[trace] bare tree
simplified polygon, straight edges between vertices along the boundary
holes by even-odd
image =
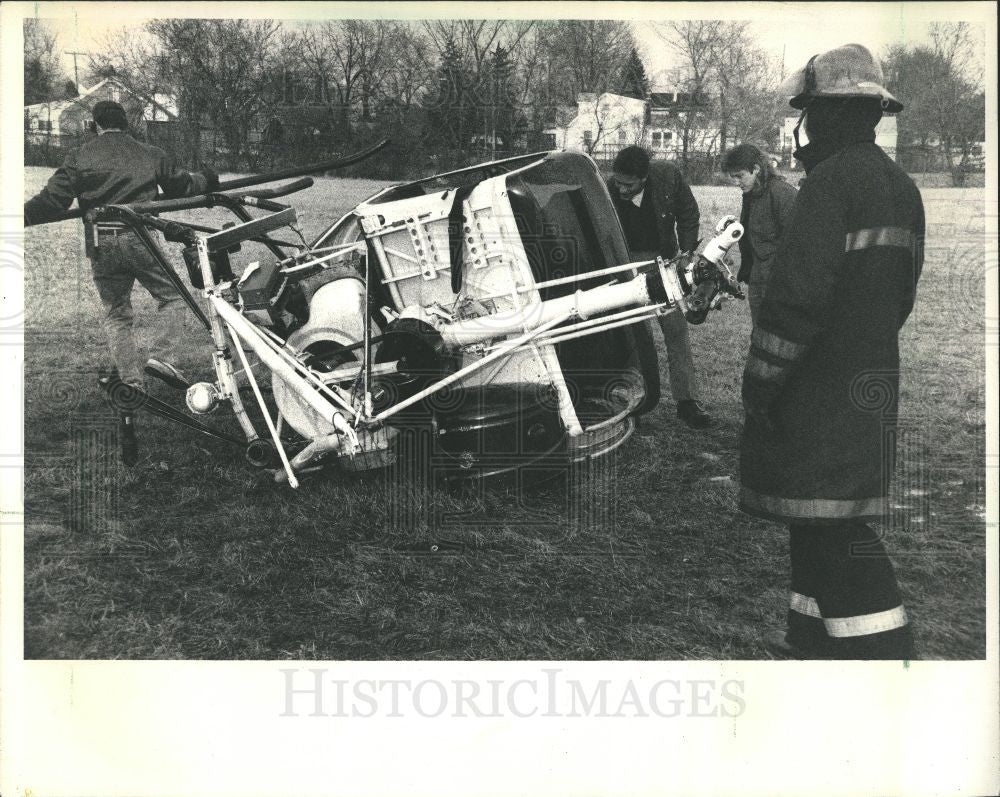
[[[716,38],[710,51],[710,85],[715,95],[720,147],[724,151],[731,142],[753,141],[763,143],[768,142],[777,126],[778,117],[774,93],[774,76],[776,72],[770,58],[754,41],[746,22],[726,22],[721,26],[720,36]]]
[[[314,99],[328,106],[336,116],[336,129],[349,140],[353,135],[352,118],[357,114],[362,122],[371,122],[374,104],[381,92],[383,80],[391,68],[393,51],[400,38],[400,24],[383,20],[339,20],[324,22],[317,26],[309,26],[299,34],[298,40],[304,68],[314,88]]]
[[[953,73],[965,80],[970,88],[981,91],[983,84],[984,72],[979,50],[973,36],[973,30],[968,22],[942,22],[929,25],[929,32],[934,52],[942,57]]]
[[[508,98],[521,98],[525,91],[518,85],[523,76],[521,65],[523,58],[532,54],[532,35],[535,25],[534,21],[514,20],[465,20],[424,21],[422,27],[442,64],[446,59],[453,60],[456,51],[461,60],[461,70],[456,70],[452,64],[447,71],[464,75],[462,91],[463,113],[466,109],[471,117],[470,125],[481,133],[484,144],[489,140],[495,146],[498,127],[498,106],[507,104]],[[502,62],[503,81],[501,87],[496,68],[498,55]],[[512,116],[507,109],[499,111],[500,117],[509,120]],[[511,124],[505,123],[499,125],[505,129],[505,137],[509,139]],[[520,109],[520,102],[515,100],[514,105]],[[439,87],[436,95],[442,95]]]
[[[767,55],[754,41],[747,22],[716,20],[686,20],[656,24],[658,36],[681,60],[677,87],[692,97],[691,108],[679,112],[682,156],[686,161],[692,145],[697,141],[703,146],[723,150],[733,141],[755,140],[762,143],[771,138],[778,122],[773,94],[776,72]],[[705,128],[710,120],[714,129],[710,134]]]
[[[106,78],[114,78],[139,98],[152,98],[160,92],[172,93],[169,83],[170,68],[168,62],[169,56],[157,48],[154,40],[136,29],[123,27],[106,33],[101,44],[88,58],[87,78],[95,83]],[[124,110],[130,115],[129,122],[134,129],[141,120],[141,108],[129,103]]]
[[[546,54],[546,65],[544,87],[547,103],[574,103],[579,93],[601,93],[611,90],[616,83],[621,70],[626,65],[636,44],[630,23],[620,20],[560,20],[540,24],[539,44]]]
[[[682,60],[686,77],[686,89],[693,93],[704,93],[708,90],[712,72],[714,55],[718,52],[723,41],[725,23],[720,20],[685,20],[662,23],[654,23],[657,34]]]
[[[723,22],[718,20],[686,20],[663,23],[655,23],[654,27],[659,37],[680,59],[683,66],[678,71],[678,83],[677,88],[691,97],[690,107],[678,109],[678,120],[681,145],[681,158],[686,163],[697,136],[699,105],[708,96],[713,54],[717,50],[723,35],[722,30]]]
[[[547,54],[540,28],[537,23],[520,41],[515,64],[517,71],[518,103],[522,108],[532,105],[547,59]]]
[[[522,44],[535,25],[534,21],[502,20],[445,20],[425,21],[422,26],[434,48],[440,56],[444,52],[448,41],[452,41],[463,55],[466,67],[475,81],[487,68],[490,57],[497,47],[501,46],[516,59],[520,53]]]
[[[45,24],[42,20],[28,17],[24,21],[23,32],[24,36],[23,55],[24,83],[24,105],[30,105],[57,99],[61,88],[62,71],[57,53],[57,37]]]
[[[963,185],[975,159],[973,150],[985,139],[985,96],[983,88],[983,67],[968,23],[937,23],[930,26],[930,46],[918,46],[911,49],[899,46],[890,49],[883,63],[889,88],[904,103],[905,111],[899,118],[899,133],[901,140],[937,149],[951,175],[955,185]]]
[[[164,74],[158,79],[168,82],[177,96],[181,122],[185,130],[189,150],[197,159],[201,124],[206,123],[221,134],[234,167],[241,163],[248,152],[249,133],[259,122],[259,116],[265,109],[267,92],[271,84],[272,55],[282,25],[274,20],[210,19],[162,19],[147,23],[146,30],[154,37],[159,52],[168,56],[160,61]]]
[[[934,119],[947,164],[955,185],[964,185],[973,146],[985,139],[985,96],[983,90],[983,74],[968,22],[934,23],[929,27],[935,55],[941,60],[944,69],[935,82],[936,96]]]
[[[631,103],[614,95],[595,95],[592,106],[586,104],[587,116],[594,123],[592,139],[584,142],[584,148],[589,156],[607,157],[612,149],[616,151],[630,145],[644,145],[647,128],[645,112],[637,116],[629,112],[628,107]]]

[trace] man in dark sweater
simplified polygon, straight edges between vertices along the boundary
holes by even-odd
[[[184,334],[185,303],[152,255],[131,230],[121,224],[101,223],[87,233],[94,282],[104,310],[103,323],[114,367],[122,383],[137,388],[144,387],[143,371],[178,389],[187,387],[188,381],[176,365],[176,349]],[[128,122],[124,109],[116,102],[100,101],[92,109],[98,137],[70,153],[49,180],[45,188],[24,204],[25,226],[58,219],[76,199],[83,213],[102,205],[121,204],[200,194],[213,189],[220,183],[214,172],[191,173],[178,169],[161,149],[138,141],[127,134]],[[133,330],[134,316],[131,295],[136,280],[157,300],[160,323],[150,343],[150,356],[143,365]],[[138,456],[131,412],[121,414],[119,431],[124,463],[134,464]]]
[[[622,150],[615,159],[609,188],[632,255],[636,260],[651,259],[660,256],[666,260],[675,257],[679,251],[694,251],[698,241],[699,225],[699,209],[691,190],[677,167],[667,162],[651,162],[646,151],[635,145]],[[672,312],[659,318],[666,346],[671,387],[679,418],[693,428],[705,428],[711,424],[711,417],[698,401],[693,360],[686,321],[682,313]]]
[[[42,190],[24,205],[25,225],[43,223],[61,216],[76,199],[84,212],[101,205],[130,203],[199,194],[218,186],[218,178],[213,172],[191,173],[176,168],[163,150],[136,140],[127,134],[128,123],[124,109],[117,103],[103,100],[94,106],[93,115],[98,137],[70,153]],[[174,363],[176,347],[183,335],[184,304],[179,294],[135,235],[122,225],[103,223],[96,226],[93,251],[89,251],[95,284],[105,312],[104,322],[113,361],[122,382],[138,387],[143,384],[143,368],[134,336],[131,294],[136,279],[157,300],[161,325],[151,344],[151,357],[145,362],[144,371],[176,387],[186,387],[187,381]]]

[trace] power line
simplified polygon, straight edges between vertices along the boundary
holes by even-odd
[[[74,63],[74,76],[76,87],[79,92],[79,85],[77,55],[89,55],[89,52],[79,51],[64,51],[64,54],[72,55]]]

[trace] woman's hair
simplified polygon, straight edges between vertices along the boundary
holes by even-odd
[[[727,173],[744,170],[752,173],[754,165],[760,168],[759,179],[762,186],[766,184],[768,180],[776,174],[769,156],[757,147],[750,144],[739,144],[726,152],[722,165],[723,171]]]

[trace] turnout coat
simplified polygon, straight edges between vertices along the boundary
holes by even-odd
[[[742,388],[747,416],[742,439],[740,508],[748,513],[789,523],[834,523],[884,515],[895,456],[895,427],[899,382],[898,332],[912,309],[922,264],[924,213],[919,192],[912,181],[872,140],[853,142],[814,166],[800,189],[788,232],[779,248],[750,347]]]

